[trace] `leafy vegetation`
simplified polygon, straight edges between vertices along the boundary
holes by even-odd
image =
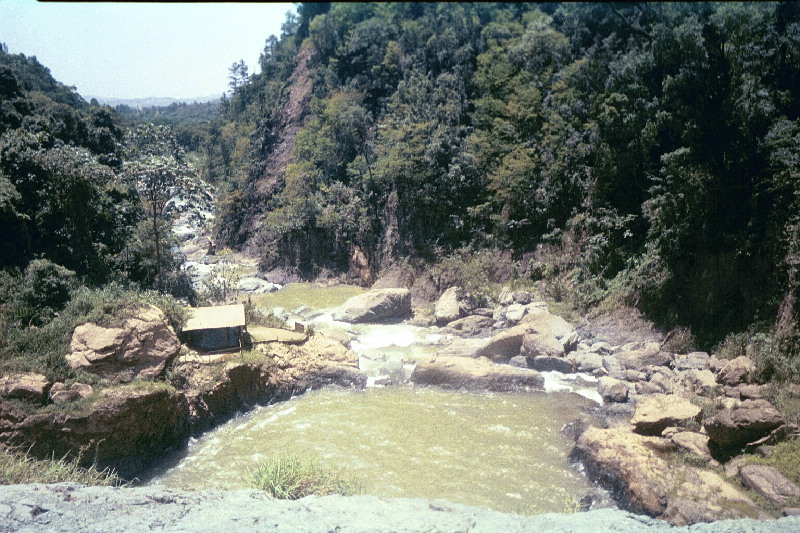
[[[353,478],[347,476],[341,471],[335,471],[327,469],[321,467],[313,460],[294,455],[284,453],[264,463],[251,471],[251,482],[254,487],[265,491],[275,498],[295,500],[311,495],[317,495],[321,496],[334,494],[349,495],[357,494],[363,491],[362,485]]]
[[[100,289],[78,288],[73,292],[69,301],[54,318],[47,321],[35,318],[43,315],[35,315],[33,321],[44,323],[39,327],[27,327],[23,321],[27,319],[30,312],[24,301],[25,287],[16,294],[12,291],[3,294],[2,298],[8,298],[3,305],[5,326],[1,340],[3,352],[0,362],[0,368],[3,372],[14,371],[34,371],[46,374],[50,378],[63,381],[74,377],[73,371],[67,366],[65,357],[74,328],[81,323],[92,322],[108,326],[117,326],[133,315],[143,304],[152,304],[164,311],[171,325],[179,332],[187,320],[186,310],[173,297],[156,292],[127,289],[117,284],[110,284]],[[45,311],[49,317],[49,307]]]
[[[544,292],[583,311],[601,305],[635,305],[665,328],[691,330],[698,348],[710,349],[732,332],[753,331],[774,337],[781,357],[798,358],[797,265],[800,257],[797,178],[800,59],[800,10],[794,2],[771,3],[561,4],[301,4],[300,18],[288,17],[282,35],[266,41],[260,72],[238,80],[232,95],[223,105],[218,135],[204,144],[203,175],[216,175],[222,195],[219,237],[233,248],[258,241],[263,268],[288,267],[309,278],[325,270],[346,272],[355,247],[364,252],[374,272],[409,257],[434,262],[497,249],[510,253],[520,275],[542,280]],[[303,118],[286,155],[287,112]],[[304,78],[312,84],[309,99],[297,102],[295,89]]]

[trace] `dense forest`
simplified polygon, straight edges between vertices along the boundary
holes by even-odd
[[[246,79],[225,103],[217,135],[206,146],[205,172],[224,190],[219,238],[258,253],[265,269],[288,265],[311,277],[322,269],[345,270],[357,246],[375,272],[411,256],[431,263],[450,257],[470,258],[480,251],[511,252],[516,274],[544,281],[550,293],[585,310],[601,305],[635,305],[666,327],[689,327],[702,346],[709,348],[732,332],[772,331],[795,353],[800,245],[798,160],[800,149],[800,6],[793,2],[774,3],[510,3],[440,4],[433,3],[303,4],[285,23],[283,36],[267,40],[258,73]]]
[[[800,152],[800,5],[793,3],[306,3],[286,19],[281,35],[267,38],[257,74],[250,75],[241,61],[230,68],[231,92],[218,104],[135,111],[89,104],[57,81],[33,58],[0,52],[0,266],[3,270],[3,325],[44,323],[66,304],[73,283],[99,287],[112,282],[184,296],[188,290],[169,248],[163,195],[198,175],[215,186],[219,198],[218,239],[227,246],[257,255],[264,272],[282,267],[310,280],[323,272],[346,272],[358,256],[374,277],[397,263],[479,265],[479,277],[500,281],[538,282],[551,298],[567,301],[582,311],[619,306],[637,307],[663,327],[691,330],[699,347],[710,349],[726,339],[760,344],[767,355],[764,375],[799,376]],[[60,290],[40,291],[42,282]]]

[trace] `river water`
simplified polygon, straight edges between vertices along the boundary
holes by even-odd
[[[275,405],[259,407],[191,441],[187,448],[166,461],[159,473],[147,483],[180,488],[247,488],[251,469],[285,451],[315,459],[321,466],[342,470],[360,480],[366,493],[379,496],[436,498],[508,512],[531,513],[564,511],[588,494],[601,494],[567,458],[574,442],[562,431],[565,425],[586,417],[585,410],[594,404],[596,394],[588,377],[546,375],[548,392],[506,393],[455,392],[406,384],[372,387],[357,392],[335,388],[311,392]],[[315,330],[350,334],[352,348],[360,357],[362,369],[373,376],[408,374],[417,358],[433,352],[449,339],[441,330],[404,325],[358,326],[333,322],[324,310],[304,311],[314,319]]]

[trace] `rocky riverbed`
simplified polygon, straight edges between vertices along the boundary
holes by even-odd
[[[249,490],[185,492],[155,487],[116,489],[62,483],[53,485],[24,485],[0,487],[0,532],[48,532],[57,533],[125,531],[129,533],[158,531],[191,532],[225,531],[231,533],[280,532],[413,532],[445,533],[482,532],[583,532],[612,531],[620,533],[647,531],[711,533],[775,533],[800,530],[800,517],[789,517],[767,522],[749,519],[733,521],[728,520],[688,527],[675,528],[663,521],[614,509],[605,509],[583,513],[528,516],[508,514],[436,500],[410,499],[386,499],[367,496],[344,497],[338,496],[310,497],[294,501],[272,500],[262,492]]]

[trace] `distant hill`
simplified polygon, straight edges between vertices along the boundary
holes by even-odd
[[[107,105],[114,107],[121,105],[125,105],[132,108],[141,109],[149,107],[166,107],[173,104],[180,103],[203,103],[215,101],[221,99],[221,95],[203,96],[184,98],[158,97],[136,98],[132,99],[92,96],[85,96],[86,100],[89,101],[94,98],[101,104]]]

